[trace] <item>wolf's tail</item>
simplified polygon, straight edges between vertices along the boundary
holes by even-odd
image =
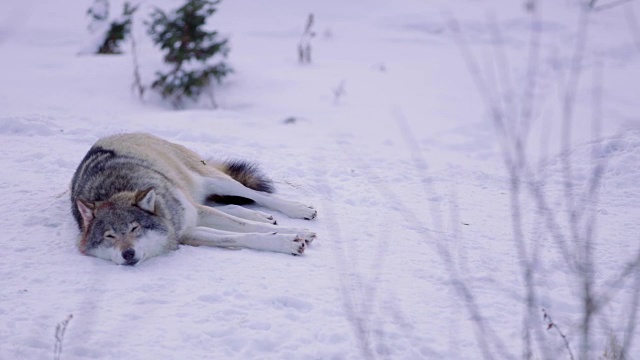
[[[272,180],[262,173],[257,164],[242,160],[227,160],[217,168],[245,186],[254,190],[269,193],[273,193],[275,190]],[[238,196],[216,195],[212,195],[209,199],[215,202],[225,204],[236,204],[240,205],[253,203],[253,200]]]

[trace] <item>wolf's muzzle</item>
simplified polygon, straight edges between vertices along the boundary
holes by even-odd
[[[128,249],[127,249],[122,252],[122,256],[125,261],[125,265],[134,265],[139,261],[135,259],[135,250],[131,248],[130,248]]]

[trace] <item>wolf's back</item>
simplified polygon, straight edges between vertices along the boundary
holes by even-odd
[[[74,216],[80,222],[80,216],[74,204],[79,198],[89,202],[106,200],[116,192],[142,190],[149,187],[160,187],[181,186],[184,191],[190,192],[191,183],[182,181],[189,178],[183,175],[195,171],[206,177],[206,171],[201,168],[204,164],[212,166],[249,188],[258,191],[270,193],[274,192],[273,182],[261,172],[256,164],[246,161],[230,160],[222,162],[207,163],[196,153],[182,146],[145,133],[134,133],[130,134],[117,134],[100,139],[89,151],[78,167],[72,181],[71,197]],[[218,203],[237,204],[248,204],[254,202],[243,197],[213,195],[208,198]]]

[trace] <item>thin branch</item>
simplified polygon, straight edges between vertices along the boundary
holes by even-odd
[[[527,188],[535,203],[538,210],[542,216],[548,232],[549,231],[566,263],[570,269],[575,269],[575,261],[574,261],[566,239],[557,220],[555,213],[549,205],[545,195],[539,183],[533,180],[526,182]],[[522,176],[527,179],[534,179],[534,176],[529,169],[525,169]]]
[[[461,30],[458,20],[449,14],[444,14],[448,29],[454,34],[453,39],[461,53],[462,57],[471,76],[477,91],[481,97],[486,107],[489,111],[494,124],[498,131],[498,135],[507,140],[509,135],[506,129],[502,113],[496,104],[498,103],[491,98],[491,90],[475,58],[472,53],[468,44]],[[509,168],[512,162],[510,158],[504,158]],[[508,151],[503,151],[502,154],[507,155]],[[500,141],[501,146],[507,143]]]
[[[492,35],[493,41],[492,51],[499,79],[496,83],[498,88],[502,89],[500,98],[496,100],[498,103],[504,102],[504,106],[502,107],[500,119],[502,119],[504,127],[506,131],[508,146],[515,145],[518,141],[518,133],[517,128],[518,124],[517,117],[517,107],[514,97],[514,90],[511,79],[511,69],[506,50],[506,47],[503,35],[499,25],[494,16],[490,15],[487,20],[488,26]],[[515,163],[517,160],[513,160]]]
[[[638,20],[636,15],[635,8],[631,3],[625,11],[626,19],[631,36],[637,51],[640,52],[640,25],[638,24]]]
[[[512,169],[514,165],[510,155],[507,139],[509,139],[503,117],[499,110],[493,101],[489,96],[490,92],[482,73],[460,29],[459,24],[455,18],[449,15],[447,18],[447,23],[449,28],[455,36],[453,38],[456,43],[467,66],[469,72],[473,79],[477,89],[484,101],[485,105],[492,115],[493,122],[499,135],[503,141],[499,142],[506,165],[508,169]],[[537,205],[540,210],[545,216],[547,225],[560,249],[563,256],[568,264],[573,264],[567,242],[558,225],[552,211],[549,207],[545,198],[535,182],[528,182],[529,189],[537,201]],[[535,178],[529,170],[523,169],[523,177],[531,179]]]
[[[489,343],[485,338],[491,338],[491,341],[501,354],[501,358],[513,358],[506,352],[506,348],[493,329],[486,325],[486,321],[482,315],[475,298],[463,281],[459,281],[459,277],[451,259],[451,254],[443,244],[448,243],[451,239],[442,239],[436,242],[439,253],[443,258],[446,265],[447,263],[452,279],[452,283],[466,301],[467,308],[476,326],[476,332],[485,358],[491,359],[493,358]],[[386,198],[388,202],[394,204],[394,209],[404,218],[405,222],[423,229],[427,229],[420,218],[404,204],[396,194],[388,187],[385,184],[370,166],[363,166],[367,176],[375,186],[378,193]],[[356,163],[363,164],[368,162],[360,156],[352,148],[346,149],[345,147],[345,152],[349,154]],[[332,224],[328,225],[333,228]]]
[[[568,221],[571,231],[572,238],[574,244],[578,242],[579,236],[577,228],[578,222],[574,200],[575,198],[573,183],[573,174],[571,161],[569,159],[572,140],[572,135],[574,108],[576,101],[578,84],[582,73],[582,63],[588,35],[589,23],[589,11],[581,8],[579,16],[576,42],[574,47],[566,85],[562,98],[562,125],[561,136],[562,154],[561,159],[564,189]]]
[[[519,128],[520,132],[520,137],[525,138],[528,136],[529,130],[532,122],[534,105],[536,101],[536,90],[537,84],[536,80],[538,72],[540,47],[540,35],[541,17],[537,0],[531,0],[531,22],[529,26],[530,37],[529,41],[527,61],[527,68],[525,76],[525,83],[523,89],[522,100],[522,104],[520,116],[520,124]],[[519,150],[524,154],[524,149],[519,146]]]
[[[453,286],[464,299],[468,311],[475,324],[476,336],[484,357],[490,359],[494,357],[492,347],[496,350],[503,359],[513,358],[502,341],[485,319],[474,295],[459,274],[451,253],[446,245],[453,239],[444,238],[436,242],[439,254],[447,268]],[[394,118],[400,129],[403,140],[411,153],[415,168],[422,171],[427,170],[427,163],[421,151],[405,118],[400,112],[396,110]],[[385,186],[383,182],[374,182],[384,196],[397,206],[397,209],[407,223],[415,225],[425,229],[427,228],[419,217],[403,204],[391,189]],[[437,193],[431,188],[431,183],[426,176],[423,176],[422,183],[426,194],[432,194]],[[431,209],[433,219],[442,224],[442,218],[439,210],[432,204]],[[364,163],[365,159],[357,159],[360,163]]]
[[[631,312],[628,316],[628,321],[625,333],[625,336],[623,346],[621,350],[620,357],[622,359],[627,359],[626,355],[631,347],[632,342],[634,338],[633,334],[635,333],[637,315],[640,304],[640,272],[636,268],[634,285],[632,297],[631,308]]]
[[[54,360],[60,360],[63,349],[63,341],[67,326],[73,317],[71,313],[66,319],[59,323],[56,327],[55,335],[54,356]]]
[[[605,289],[603,294],[594,302],[594,306],[599,309],[608,304],[618,291],[629,276],[635,274],[640,268],[640,249],[638,249],[633,260],[627,262],[620,273],[611,277],[609,280],[604,282],[603,288]],[[640,242],[639,238],[636,243]]]
[[[621,5],[634,0],[621,0],[613,1],[609,3],[601,5],[595,6],[595,4],[596,0],[592,0],[593,4],[591,6],[591,10],[596,11],[602,11],[610,9],[620,5]]]
[[[300,64],[310,64],[312,60],[311,59],[311,50],[312,52],[311,43],[311,39],[315,36],[315,32],[312,29],[314,22],[314,14],[310,13],[307,18],[305,29],[301,36],[297,47],[298,53],[298,60]]]
[[[545,309],[542,309],[543,314],[543,318],[547,323],[547,330],[554,328],[561,337],[563,339],[565,346],[570,356],[570,360],[575,360],[569,342],[567,338],[556,323],[554,323],[551,317]]]
[[[131,43],[132,55],[134,70],[134,81],[132,84],[132,90],[136,92],[140,100],[144,100],[144,95],[146,88],[142,83],[142,80],[139,69],[139,65],[137,53],[137,46],[134,34],[133,33],[133,29],[131,29]]]
[[[505,140],[511,142],[502,147],[510,153],[504,156],[512,158],[512,166],[508,170],[510,177],[510,202],[513,239],[517,252],[521,271],[521,275],[525,283],[526,301],[527,310],[524,315],[522,324],[523,342],[523,359],[530,359],[534,356],[531,344],[531,323],[534,312],[537,308],[537,298],[533,282],[534,274],[533,264],[537,262],[537,250],[532,258],[528,251],[523,230],[522,200],[521,199],[522,169],[526,167],[527,163],[524,151],[524,132],[520,130],[523,122],[518,120],[518,113],[513,97],[513,91],[510,78],[510,68],[506,52],[506,48],[500,28],[493,17],[488,20],[494,39],[494,54],[504,89],[505,113],[503,119],[508,120],[505,127],[510,135]],[[523,102],[531,106],[533,99],[535,81],[534,77],[536,72],[537,54],[536,44],[539,40],[534,34],[539,33],[534,29],[536,16],[534,16],[531,30],[530,47],[526,87]],[[522,109],[523,117],[527,117],[527,124],[530,120],[532,109]],[[537,12],[534,3],[532,11]]]
[[[590,184],[583,197],[583,204],[574,210],[577,215],[575,221],[579,221],[587,210],[580,211],[579,209],[590,209],[590,219],[585,225],[585,232],[582,237],[583,243],[581,247],[582,256],[579,275],[582,277],[583,299],[583,320],[582,324],[583,338],[582,354],[585,359],[589,352],[590,334],[592,316],[599,310],[596,306],[594,298],[595,276],[596,268],[595,270],[593,251],[593,239],[597,222],[597,206],[599,199],[600,182],[602,178],[603,170],[603,162],[598,160],[600,150],[600,146],[594,145],[591,156],[591,162],[595,166],[589,180]],[[592,93],[592,137],[598,139],[601,131],[602,113],[602,84],[603,86],[602,63],[597,60],[593,70]]]

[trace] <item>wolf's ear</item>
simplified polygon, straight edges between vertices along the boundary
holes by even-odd
[[[149,188],[149,189],[142,191],[137,192],[135,196],[135,204],[142,209],[151,213],[155,213],[155,204],[156,196],[154,188]]]
[[[90,223],[94,218],[94,208],[95,208],[94,204],[88,203],[82,200],[78,199],[76,202],[77,207],[81,216],[83,220],[83,228],[86,229]]]

